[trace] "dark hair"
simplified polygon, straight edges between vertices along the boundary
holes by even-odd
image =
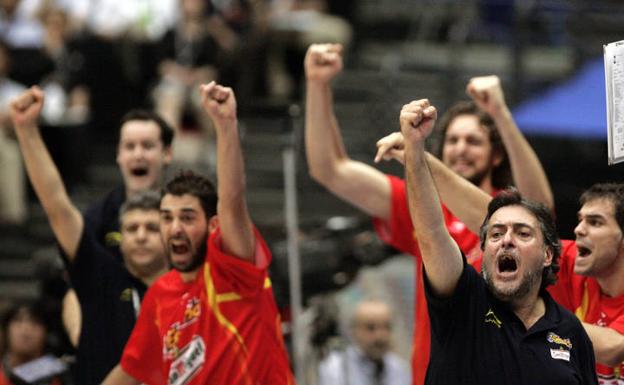
[[[614,209],[614,216],[622,232],[624,233],[624,184],[618,183],[599,183],[593,185],[582,194],[580,198],[580,204],[583,205],[590,201],[601,199],[605,199],[613,203]]]
[[[160,138],[165,148],[167,148],[171,146],[174,136],[174,129],[159,115],[152,111],[140,109],[134,109],[127,112],[122,118],[119,125],[120,129],[126,123],[130,121],[151,121],[157,124],[160,130]]]
[[[119,210],[119,220],[120,224],[123,216],[128,212],[134,210],[139,210],[148,211],[152,210],[159,211],[160,205],[161,196],[158,192],[150,190],[145,190],[132,195],[126,199],[126,200],[121,206]]]
[[[499,189],[503,189],[512,185],[512,176],[508,156],[504,145],[494,122],[489,115],[477,107],[475,103],[471,101],[460,101],[451,106],[440,119],[436,129],[432,152],[437,158],[442,159],[442,154],[448,128],[455,118],[462,115],[472,115],[477,117],[480,125],[486,128],[489,134],[489,138],[492,148],[492,154],[500,154],[502,158],[501,163],[492,170],[492,183],[495,188]]]
[[[1,329],[5,347],[8,340],[8,333],[9,325],[20,316],[23,311],[36,323],[44,327],[46,331],[50,328],[45,319],[47,319],[43,304],[32,302],[22,302],[11,305],[2,318]]]
[[[217,206],[218,198],[216,190],[214,186],[210,180],[189,170],[180,170],[174,178],[167,183],[163,191],[163,195],[168,194],[176,196],[181,196],[186,194],[194,196],[198,198],[206,216],[206,219],[208,219],[217,213]]]
[[[501,192],[489,203],[486,217],[483,222],[480,229],[480,242],[481,250],[484,250],[486,240],[489,221],[492,215],[498,210],[503,207],[510,206],[520,206],[527,210],[538,220],[543,237],[545,246],[551,249],[553,255],[551,265],[544,268],[542,275],[542,280],[540,290],[556,282],[557,278],[557,273],[560,268],[558,260],[561,249],[561,243],[550,210],[543,204],[525,199],[520,194],[514,187]]]

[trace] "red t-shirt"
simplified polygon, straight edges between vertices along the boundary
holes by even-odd
[[[624,295],[616,297],[610,297],[602,293],[599,284],[594,278],[582,276],[574,273],[574,263],[577,253],[575,241],[563,240],[562,245],[562,252],[559,260],[560,268],[557,283],[548,289],[553,298],[564,307],[576,314],[579,319],[584,322],[613,329],[619,333],[624,335]],[[600,385],[619,385],[624,384],[624,364],[614,368],[608,367],[597,363],[596,368]]]
[[[178,271],[173,270],[158,279],[146,293],[138,319],[121,359],[121,365],[125,371],[139,381],[151,385],[166,384],[170,385],[213,384],[285,385],[294,383],[281,333],[281,324],[267,271],[271,256],[269,249],[256,230],[256,265],[224,253],[220,247],[221,239],[219,229],[209,237],[206,261],[199,271],[196,280],[184,284]]]
[[[382,240],[400,251],[411,254],[415,257],[416,280],[414,320],[415,324],[414,331],[412,354],[412,367],[413,385],[423,385],[430,357],[430,326],[422,276],[422,260],[417,241],[414,233],[407,202],[405,180],[392,176],[387,176],[391,187],[391,212],[389,220],[385,221],[375,218],[373,222],[377,233]],[[477,262],[475,268],[480,271],[480,253],[479,236],[470,231],[465,224],[458,219],[443,205],[442,207],[446,226],[450,234],[464,253],[469,263],[473,264]]]

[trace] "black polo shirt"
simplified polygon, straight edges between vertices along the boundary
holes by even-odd
[[[464,269],[454,293],[450,298],[441,299],[434,296],[425,275],[425,287],[431,324],[431,357],[425,383],[438,385],[443,384],[507,385],[522,384],[528,385],[547,384],[551,385],[596,384],[595,363],[592,345],[579,320],[571,313],[554,302],[547,292],[541,293],[546,309],[544,315],[528,331],[517,316],[502,302],[496,299],[487,288],[485,280],[464,260]]]
[[[119,213],[120,206],[125,202],[126,197],[124,184],[120,184],[111,191],[107,193],[105,197],[88,207],[83,214],[84,222],[89,224],[89,227],[94,234],[96,239],[110,251],[119,261],[123,261],[119,246],[121,236],[120,232]]]
[[[119,363],[124,346],[132,331],[140,302],[147,288],[145,284],[131,275],[120,261],[111,256],[110,252],[97,240],[89,222],[85,221],[85,225],[74,263],[66,263],[71,282],[79,300],[82,312],[82,327],[77,352],[77,361],[75,371],[76,384],[84,385],[99,384],[113,367]]]

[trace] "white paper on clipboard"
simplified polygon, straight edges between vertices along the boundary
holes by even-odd
[[[603,46],[604,50],[605,78],[607,117],[608,139],[608,164],[614,164],[624,161],[624,40],[622,41],[614,42]]]

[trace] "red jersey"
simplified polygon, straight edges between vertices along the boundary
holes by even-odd
[[[594,278],[579,275],[574,273],[574,263],[577,253],[576,243],[565,239],[562,243],[562,252],[559,260],[560,268],[557,283],[548,289],[554,299],[566,308],[574,313],[583,322],[613,329],[619,333],[624,335],[624,295],[616,297],[610,297],[602,293],[599,284]],[[622,364],[614,368],[608,367],[597,363],[596,368],[600,385],[624,385],[624,365]]]
[[[429,361],[430,349],[430,326],[422,276],[422,260],[410,215],[407,201],[405,181],[399,178],[388,175],[388,179],[391,186],[391,211],[389,221],[384,221],[377,218],[373,222],[378,235],[382,240],[400,251],[411,254],[415,257],[416,281],[415,293],[414,328],[412,355],[412,373],[414,385],[423,385]],[[442,208],[446,226],[450,234],[464,253],[469,263],[473,264],[477,261],[476,269],[480,271],[481,254],[479,236],[470,231],[465,224],[456,218],[443,204]]]
[[[281,324],[267,271],[271,256],[268,247],[256,230],[256,265],[224,253],[220,247],[221,239],[219,229],[209,237],[206,260],[194,281],[184,283],[178,271],[173,270],[158,279],[146,293],[138,319],[121,359],[121,365],[126,372],[139,381],[151,385],[231,384],[236,385],[285,385],[294,383],[281,333]]]

